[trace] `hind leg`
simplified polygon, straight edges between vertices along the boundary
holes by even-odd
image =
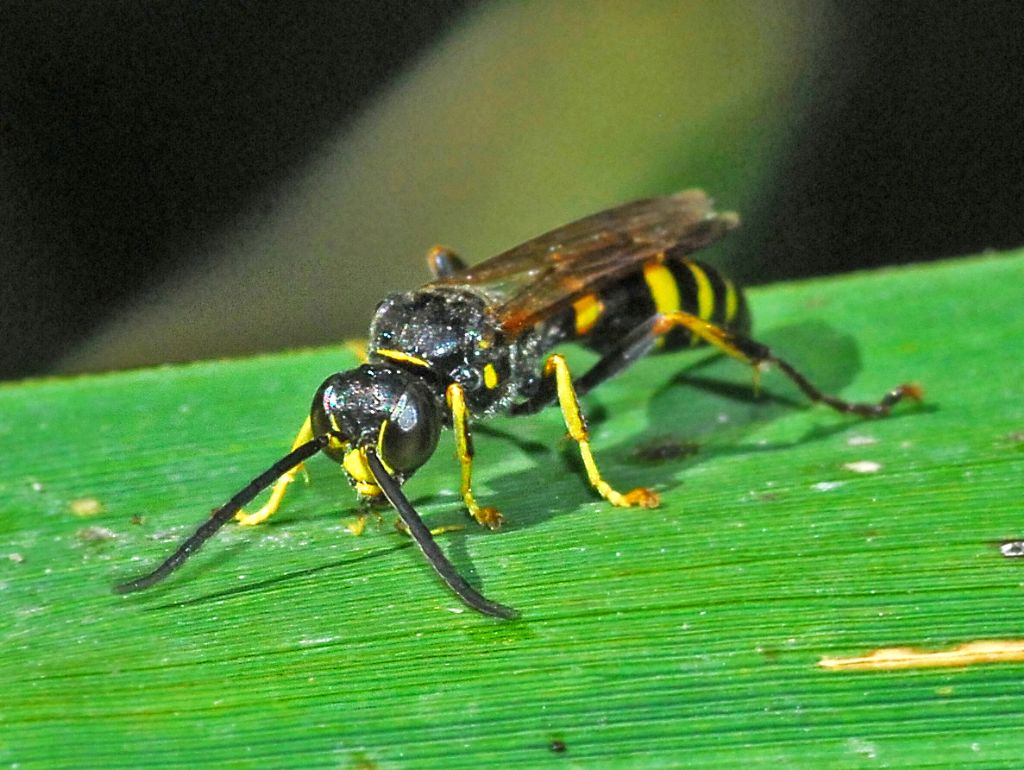
[[[875,417],[887,415],[893,406],[905,398],[919,400],[924,392],[916,384],[902,384],[891,390],[875,403],[851,402],[822,392],[801,373],[785,360],[775,355],[768,346],[737,332],[733,332],[684,311],[657,314],[625,336],[619,345],[604,355],[596,364],[573,383],[576,394],[582,395],[628,367],[651,350],[659,339],[676,328],[685,328],[696,338],[753,367],[756,388],[762,370],[774,364],[813,402],[820,402],[839,412]],[[534,397],[512,407],[512,414],[532,414],[553,402],[557,394],[554,384],[546,377]]]
[[[604,498],[616,506],[625,507],[639,506],[651,509],[659,504],[658,494],[647,488],[637,488],[625,493],[619,492],[604,479],[598,468],[590,446],[589,432],[578,399],[579,390],[573,382],[568,366],[563,356],[556,353],[547,359],[544,369],[541,391],[538,396],[543,396],[550,389],[560,406],[569,436],[577,443],[590,485]],[[533,399],[513,410],[514,414],[530,413],[527,409],[537,411],[546,404],[547,400]]]

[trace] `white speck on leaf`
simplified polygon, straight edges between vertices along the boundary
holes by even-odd
[[[873,759],[877,757],[877,747],[873,742],[858,738],[850,738],[847,742],[848,747],[850,748],[851,752]]]
[[[864,460],[847,463],[845,463],[842,467],[847,470],[858,473],[874,473],[879,471],[883,467],[880,463],[868,460]]]
[[[848,446],[864,446],[876,444],[879,440],[873,436],[855,435],[857,436],[851,436],[847,441]]]
[[[830,491],[843,486],[846,483],[842,481],[822,481],[813,485],[813,488],[819,491]]]
[[[1018,558],[1024,556],[1024,541],[1017,540],[1001,543],[1000,550],[1003,556],[1009,558]]]

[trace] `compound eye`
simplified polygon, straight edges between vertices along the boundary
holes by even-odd
[[[413,471],[429,459],[437,445],[440,429],[440,419],[432,399],[426,394],[407,389],[402,395],[391,412],[380,438],[378,449],[382,460],[392,468],[407,473]]]

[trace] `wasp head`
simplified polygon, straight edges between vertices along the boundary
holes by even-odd
[[[366,364],[356,369],[332,375],[317,390],[310,410],[314,435],[327,435],[332,438],[323,452],[343,466],[353,487],[363,498],[378,499],[381,491],[367,464],[366,449],[373,448],[387,470],[399,483],[403,482],[432,455],[436,447],[442,425],[443,413],[437,398],[422,380],[400,368],[387,365]]]

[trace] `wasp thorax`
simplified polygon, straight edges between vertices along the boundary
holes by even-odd
[[[332,375],[318,389],[311,407],[312,426],[315,435],[328,434],[336,439],[323,451],[348,469],[353,461],[345,462],[346,453],[373,448],[384,464],[401,480],[405,479],[431,456],[437,444],[442,424],[442,415],[437,400],[426,384],[402,369],[385,365],[367,364],[356,369]]]

